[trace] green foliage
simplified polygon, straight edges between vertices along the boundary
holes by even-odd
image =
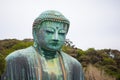
[[[5,58],[0,52],[0,75],[4,72],[5,68],[5,64],[6,66],[5,62]]]
[[[78,60],[79,61],[81,62],[83,67],[87,67],[88,63],[89,65],[90,57],[89,56],[83,55],[79,57]]]
[[[119,80],[120,78],[120,73],[119,75],[120,71],[116,66],[112,65],[107,65],[103,67],[105,68],[104,69],[106,72],[108,74],[116,77],[116,80]]]
[[[80,56],[85,55],[85,51],[84,51],[81,49],[77,49],[76,51],[78,55],[76,56],[79,57]]]
[[[115,65],[115,61],[111,58],[104,58],[103,61],[103,65]]]
[[[97,50],[93,49],[95,48],[90,48],[84,51],[84,50],[74,47],[76,46],[74,45],[73,44],[69,39],[67,40],[66,40],[65,44],[62,48],[63,51],[74,57],[79,61],[81,62],[83,67],[87,67],[89,63],[90,64],[96,65],[96,66],[101,68],[105,70],[104,71],[108,74],[112,76],[115,76],[116,78],[116,80],[119,80],[120,78],[120,73],[119,75],[120,71],[120,51],[116,50],[107,49]],[[16,50],[25,48],[32,45],[33,43],[34,42],[30,39],[31,40],[27,39],[23,40],[10,39],[6,39],[4,40],[0,40],[0,75],[4,72],[5,66],[5,57],[12,52]],[[115,56],[114,58],[110,57],[109,52],[110,54],[110,50],[114,55]]]
[[[29,38],[27,41],[25,40],[22,41],[14,39],[7,39],[3,40],[0,40],[0,77],[1,75],[4,71],[6,62],[5,61],[5,57],[12,52],[16,50],[25,48],[32,45],[34,43],[31,41],[29,41]]]
[[[70,44],[68,46],[68,43],[66,44],[62,47],[62,51],[64,51],[64,52],[69,54],[70,55],[74,57],[76,57],[78,54],[77,48],[76,48]]]
[[[94,54],[92,55],[96,54],[96,50],[93,48],[88,48],[90,49],[86,50],[86,53],[91,55]]]
[[[6,39],[4,40],[0,40],[0,53],[4,55],[5,56],[6,56],[10,53],[16,50],[25,48],[32,45],[33,43],[34,42],[27,40],[29,41],[24,40],[22,41],[14,39]]]
[[[23,41],[20,42],[17,44],[13,46],[12,45],[12,49],[16,50],[25,48],[33,44],[32,42],[21,42]]]

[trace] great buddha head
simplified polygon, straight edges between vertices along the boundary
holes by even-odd
[[[33,26],[33,31],[34,45],[35,47],[39,47],[44,50],[53,51],[59,51],[63,45],[66,38],[66,35],[68,31],[70,23],[69,21],[64,15],[57,11],[51,10],[47,10],[49,11],[45,11],[38,16],[34,21]]]

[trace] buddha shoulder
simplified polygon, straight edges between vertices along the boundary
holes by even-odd
[[[23,49],[17,50],[9,54],[6,58],[7,61],[13,59],[21,57],[29,57],[30,55],[34,55],[34,53],[36,53],[33,47],[31,45],[30,47]]]

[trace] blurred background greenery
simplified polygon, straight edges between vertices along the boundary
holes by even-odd
[[[99,79],[95,79],[98,78],[98,74],[99,74],[99,77],[102,77],[102,80],[104,79],[109,80],[120,80],[120,51],[111,49],[107,49],[95,50],[94,48],[90,48],[86,50],[83,50],[79,48],[75,47],[75,45],[68,39],[66,39],[64,46],[62,48],[63,51],[77,59],[82,64],[84,71],[86,80],[90,80],[89,78],[93,78],[92,80],[101,80]],[[3,39],[5,40],[0,40],[0,76],[4,73],[5,69],[6,62],[5,61],[5,57],[11,53],[12,52],[16,50],[25,48],[32,45],[33,44],[33,40],[31,39],[18,40],[16,39]],[[109,77],[104,76],[102,75],[106,75]],[[96,73],[97,75],[95,75]],[[91,65],[93,66],[90,66]],[[95,71],[95,74],[94,73]]]

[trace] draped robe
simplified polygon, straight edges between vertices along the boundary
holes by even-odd
[[[2,76],[2,80],[52,80],[48,78],[49,74],[46,74],[44,70],[42,69],[45,67],[41,66],[44,64],[44,60],[42,58],[40,54],[38,54],[34,47],[31,46],[29,47],[28,48],[15,51],[6,57],[6,63],[7,61],[6,69],[5,73]],[[60,55],[59,59],[62,75],[62,79],[56,79],[59,80],[84,80],[84,76],[81,64],[74,58],[65,53],[61,51],[60,50]]]

